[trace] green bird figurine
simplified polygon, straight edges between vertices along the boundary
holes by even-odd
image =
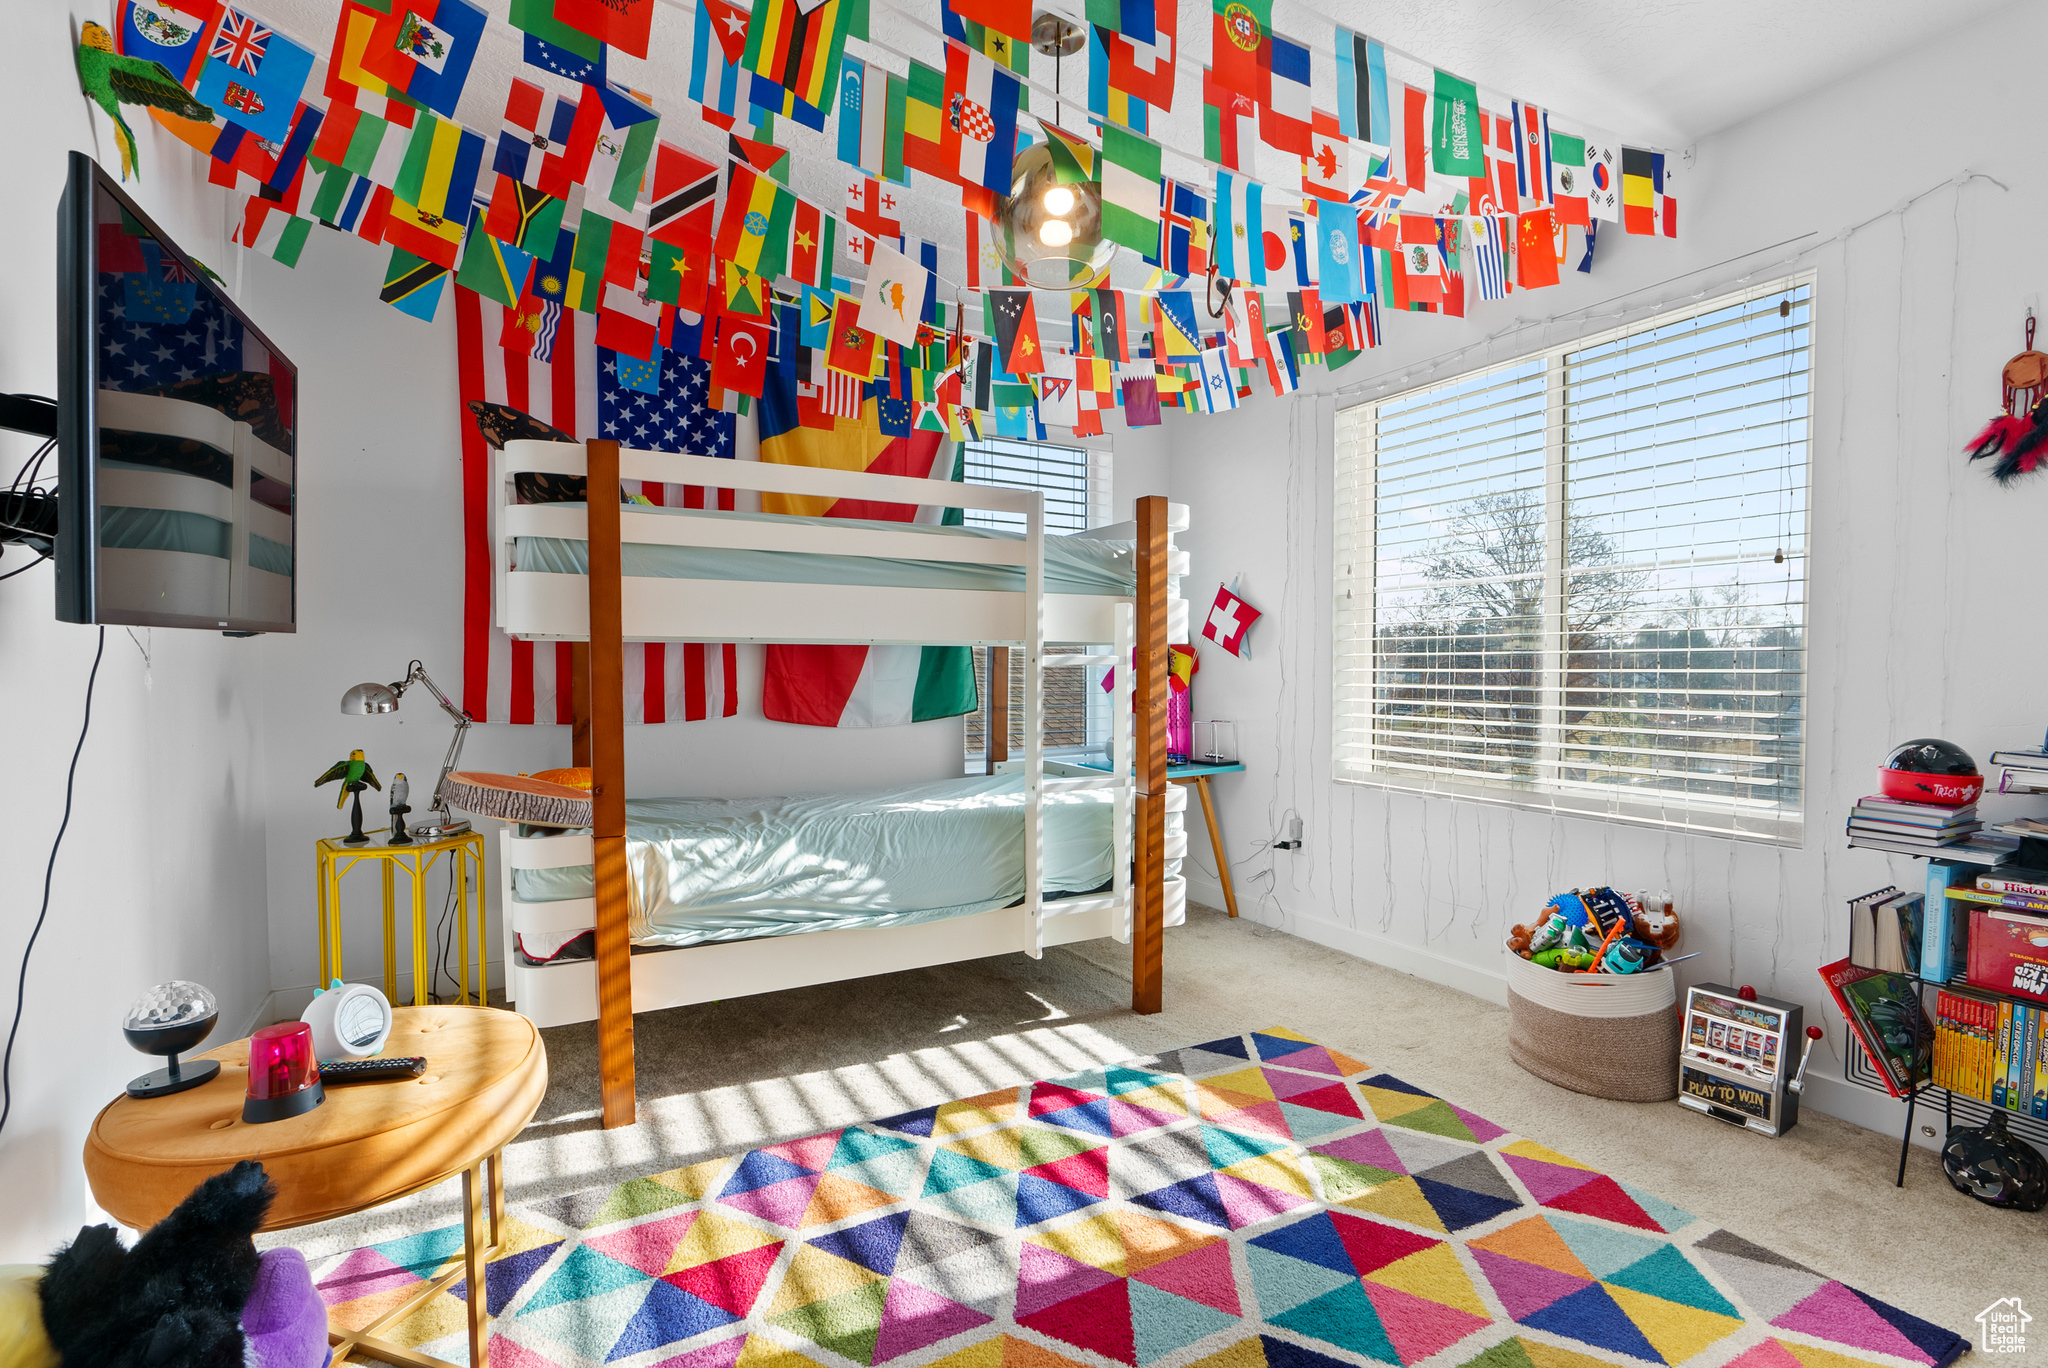
[[[196,100],[169,69],[159,62],[117,54],[111,32],[89,20],[84,25],[76,59],[82,89],[112,120],[121,156],[124,182],[132,170],[139,181],[139,162],[135,136],[120,114],[119,105],[125,103],[159,109],[182,119],[210,124],[216,116],[210,107]]]
[[[337,801],[337,811],[343,806],[351,793],[359,792],[364,785],[381,791],[382,786],[367,762],[361,749],[353,749],[346,760],[337,761],[315,781],[315,788],[337,780],[342,780],[342,791]]]
[[[366,844],[370,838],[362,831],[362,811],[360,793],[365,787],[383,789],[360,749],[353,749],[346,760],[334,762],[314,783],[316,788],[332,781],[341,780],[341,791],[337,801],[337,810],[344,806],[352,795],[356,800],[351,815],[351,832],[342,840],[345,845],[356,846]]]

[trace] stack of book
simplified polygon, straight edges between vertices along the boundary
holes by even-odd
[[[1849,845],[1854,846],[1875,846],[1883,851],[1898,847],[1914,855],[1943,846],[1959,846],[1986,825],[1976,818],[1976,802],[1964,807],[1938,807],[1932,803],[1912,803],[1875,794],[1858,801],[1849,815]]]
[[[1937,993],[1933,1081],[1940,1086],[2025,1116],[2048,1119],[2048,1013],[2039,1007],[1992,999],[1949,987]]]
[[[2023,794],[2048,794],[2048,750],[2002,750],[1992,753],[1991,763],[2004,767],[1998,782],[1997,790],[2002,793]]]

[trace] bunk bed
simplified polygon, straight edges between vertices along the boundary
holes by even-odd
[[[1176,591],[1187,561],[1171,544],[1187,515],[1161,498],[1140,499],[1133,522],[1064,537],[1047,536],[1041,492],[830,469],[622,449],[617,442],[511,441],[493,455],[492,544],[497,625],[513,638],[576,643],[576,761],[594,770],[592,828],[568,833],[507,825],[500,841],[507,998],[540,1025],[597,1020],[604,1126],[634,1121],[633,1013],[866,976],[1109,936],[1132,945],[1134,1011],[1162,1010],[1162,930],[1185,916],[1183,790],[1166,782],[1167,641],[1186,639],[1187,607]],[[926,791],[759,800],[626,801],[622,655],[627,640],[989,646],[989,776],[930,785]],[[672,907],[652,890],[710,840],[745,846],[752,828],[867,835],[907,814],[922,824],[927,848],[959,849],[962,840],[1022,861],[1021,896],[983,880],[927,906],[780,908],[756,866],[743,871],[756,899],[723,920]],[[989,511],[1022,520],[1022,534],[918,524],[593,502],[525,502],[519,490],[582,480],[591,492],[647,480],[794,497]],[[1110,773],[1047,759],[1042,735],[1044,669],[1117,663],[1111,695]],[[557,941],[588,928],[595,958],[537,965],[518,952],[522,936]],[[1007,651],[1023,652],[1023,755],[1008,757]],[[1089,643],[1080,650],[1048,655],[1046,642]]]

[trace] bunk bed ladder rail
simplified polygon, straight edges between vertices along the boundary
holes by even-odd
[[[1043,867],[1043,803],[1045,787],[1043,740],[1044,602],[1044,493],[1032,490],[1025,531],[1025,592],[1022,605],[1025,756],[1025,880],[1024,905],[1032,910],[1031,958],[1042,958],[1044,942]]]
[[[1113,652],[1044,656],[1044,669],[1106,665],[1114,670],[1110,703],[1112,723],[1108,773],[1095,777],[1054,777],[1043,780],[1044,791],[1112,790],[1112,879],[1110,892],[1046,900],[1041,896],[1034,904],[1034,949],[1043,952],[1043,923],[1050,918],[1110,908],[1117,914],[1112,938],[1128,945],[1133,923],[1132,859],[1136,785],[1132,751],[1134,672],[1130,666],[1135,638],[1135,616],[1132,604],[1116,604]]]

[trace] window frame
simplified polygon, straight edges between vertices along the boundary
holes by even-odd
[[[1079,505],[1083,520],[1080,528],[1046,528],[1048,535],[1069,535],[1073,532],[1104,526],[1111,522],[1113,483],[1113,449],[1107,440],[1060,442],[993,437],[960,443],[961,474],[966,483],[993,483],[1012,488],[1041,488],[1045,486],[1004,480],[988,481],[970,470],[971,447],[1000,445],[1015,448],[1043,448],[1080,454],[1080,459],[1071,463],[1080,467],[1083,483]],[[1087,666],[1083,691],[1082,729],[1086,740],[1080,745],[1047,746],[1044,753],[1051,758],[1070,758],[1108,750],[1112,720],[1108,692],[1099,686],[1108,671],[1102,666]],[[980,774],[985,764],[985,751],[968,750],[967,717],[963,717],[963,755],[968,774]],[[1012,709],[1021,709],[1021,654],[1012,654]],[[968,513],[966,526],[1000,529],[1010,524]],[[983,672],[986,648],[976,647],[978,676]],[[1021,752],[1021,737],[1011,734],[1012,757]],[[975,715],[986,718],[986,697]]]
[[[1811,633],[1814,358],[1818,319],[1817,271],[1807,270],[1722,293],[1630,323],[1338,408],[1335,413],[1332,474],[1331,759],[1335,783],[1693,834],[1710,835],[1790,848],[1804,847],[1811,788]],[[1557,786],[1565,714],[1564,599],[1569,455],[1565,435],[1567,356],[1804,287],[1806,410],[1795,555],[1801,560],[1798,765],[1801,777],[1796,804],[1750,804],[1677,794],[1656,797],[1621,788],[1608,795]],[[1539,768],[1553,774],[1548,786],[1520,787],[1483,780],[1374,769],[1372,692],[1379,686],[1377,417],[1382,406],[1423,393],[1519,369],[1544,363],[1543,474],[1545,541],[1537,695]]]

